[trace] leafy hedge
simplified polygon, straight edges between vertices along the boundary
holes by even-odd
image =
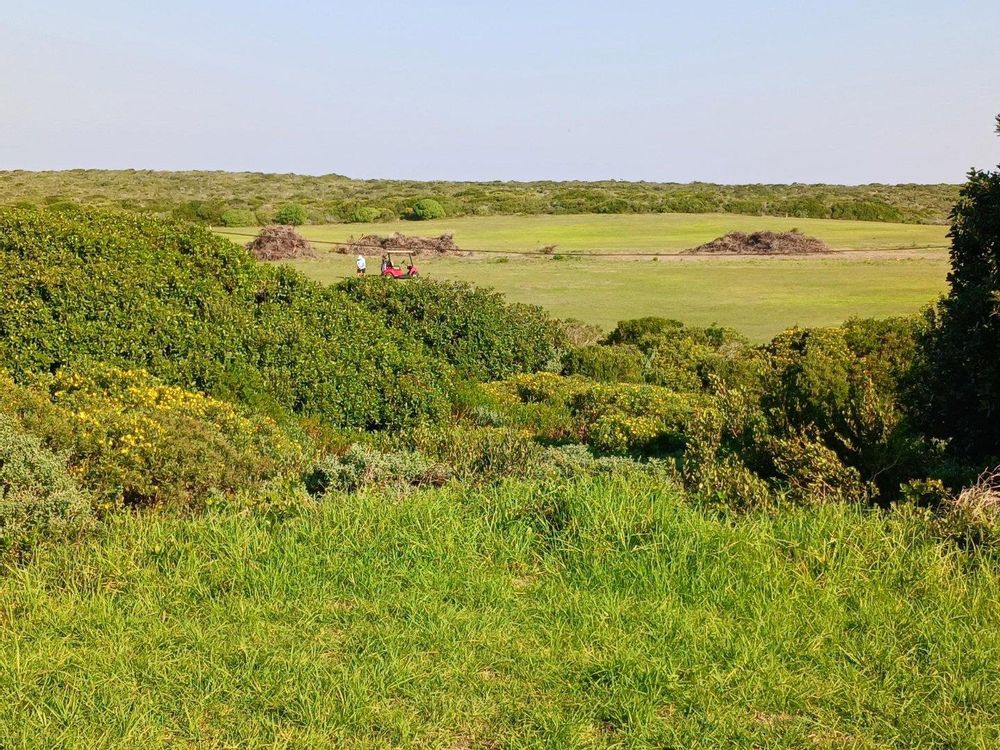
[[[429,352],[446,360],[464,375],[481,381],[505,378],[516,373],[536,371],[546,366],[556,355],[563,339],[561,327],[538,307],[508,302],[499,293],[457,282],[439,282],[422,279],[403,282],[372,277],[372,279],[348,279],[338,287],[370,311],[382,317],[387,327],[395,327],[406,337],[423,343]]]
[[[122,367],[145,369],[166,383],[248,404],[276,416],[291,411],[320,418],[329,424],[372,429],[403,426],[441,417],[448,409],[448,369],[410,338],[387,328],[379,318],[341,292],[324,288],[289,269],[257,264],[245,250],[198,227],[117,212],[56,212],[12,209],[0,211],[0,363],[19,380],[32,373],[53,371],[74,363],[101,362]]]

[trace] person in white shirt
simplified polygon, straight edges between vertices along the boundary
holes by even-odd
[[[365,276],[366,272],[366,261],[364,255],[358,255],[356,261],[357,272],[356,276]]]

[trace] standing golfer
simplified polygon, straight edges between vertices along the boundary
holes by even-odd
[[[357,272],[356,276],[365,276],[366,272],[366,261],[364,255],[358,255],[356,261]]]

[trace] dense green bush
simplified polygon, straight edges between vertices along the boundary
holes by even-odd
[[[337,287],[409,339],[423,343],[430,353],[449,362],[462,374],[481,381],[507,377],[515,373],[535,371],[545,367],[556,354],[562,342],[561,328],[539,307],[507,302],[499,293],[457,282],[440,282],[421,279],[402,283],[392,280],[374,278],[370,279],[349,279]]]
[[[642,352],[636,347],[630,345],[614,346],[587,345],[569,350],[563,356],[562,363],[563,367],[562,372],[566,375],[578,375],[602,382],[642,382],[644,378],[644,360]]]
[[[686,326],[679,321],[655,317],[648,317],[622,322],[606,337],[605,344],[614,349],[633,347],[644,355],[641,381],[678,390],[696,391],[708,387],[714,378],[731,385],[741,384],[748,385],[756,380],[759,367],[756,351],[745,337],[735,330],[714,325],[708,327]]]
[[[172,211],[172,217],[179,220],[211,225],[218,225],[222,223],[222,216],[227,209],[225,205],[219,201],[190,200],[181,204]],[[129,209],[132,207],[123,207]]]
[[[18,380],[33,372],[54,371],[69,364],[94,361],[130,368],[143,368],[166,383],[244,403],[276,416],[292,411],[321,418],[329,424],[373,429],[410,424],[440,417],[448,409],[448,368],[421,347],[342,293],[320,286],[288,268],[257,264],[246,250],[200,228],[121,213],[84,212],[74,215],[36,211],[0,211],[0,361]]]
[[[295,203],[291,203],[282,207],[275,213],[274,220],[276,224],[293,225],[300,225],[306,223],[308,217],[305,209],[301,204]]]
[[[854,320],[837,329],[792,329],[776,337],[766,348],[767,368],[761,391],[761,403],[770,420],[772,433],[786,439],[809,429],[847,465],[858,470],[865,481],[874,481],[888,500],[896,494],[901,483],[926,471],[929,447],[916,428],[903,391],[916,356],[916,338],[919,328],[917,320],[900,318],[881,321]]]
[[[10,417],[0,414],[0,562],[8,561],[25,553],[32,545],[44,539],[66,539],[88,529],[93,523],[90,500],[79,488],[67,469],[65,459],[45,448],[37,437],[24,433]]]
[[[445,209],[439,201],[434,199],[426,198],[415,202],[406,217],[418,220],[430,220],[444,218],[446,215]]]

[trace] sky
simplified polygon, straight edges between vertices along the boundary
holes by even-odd
[[[158,3],[129,0],[0,0],[0,169],[128,168],[237,170],[386,178],[475,180],[594,179],[740,183],[961,182],[968,167],[988,168],[1000,162],[1000,140],[992,132],[1000,106],[1000,0],[900,0],[647,2],[416,0],[242,2],[178,0]]]

